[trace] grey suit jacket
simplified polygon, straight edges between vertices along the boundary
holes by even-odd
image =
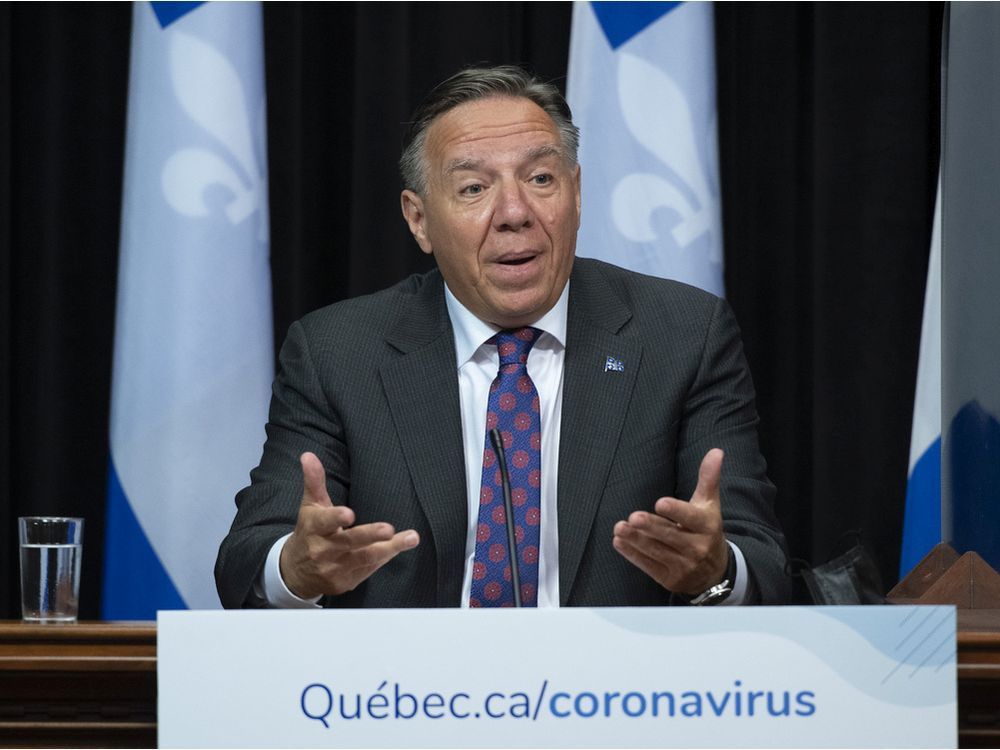
[[[577,258],[571,275],[558,475],[559,590],[562,606],[658,605],[671,603],[671,595],[613,550],[612,526],[635,509],[651,509],[658,496],[691,497],[702,457],[714,446],[725,450],[721,496],[726,536],[743,551],[765,604],[786,601],[790,589],[783,571],[786,547],[772,511],[774,489],[758,447],[753,388],[735,321],[725,301],[686,285],[636,274],[596,261]],[[252,587],[273,542],[293,528],[302,494],[300,453],[316,452],[325,467],[332,502],[351,506],[359,523],[381,521],[420,532],[421,545],[396,557],[352,592],[325,600],[327,606],[372,607],[460,606],[467,528],[467,501],[455,349],[440,273],[433,271],[373,295],[345,301],[310,314],[291,326],[280,356],[261,463],[251,474],[251,485],[236,495],[237,515],[216,562],[217,585],[224,607],[254,606]],[[623,362],[624,371],[605,370],[608,356]]]

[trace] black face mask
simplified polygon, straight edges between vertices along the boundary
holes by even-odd
[[[815,605],[826,605],[885,604],[885,599],[880,574],[874,562],[860,541],[860,534],[852,534],[855,543],[847,551],[818,566],[811,568],[802,560],[790,561],[792,576],[802,576]]]

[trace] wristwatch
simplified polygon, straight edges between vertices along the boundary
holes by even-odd
[[[731,547],[727,543],[728,553],[728,560],[725,575],[722,581],[692,598],[688,603],[692,606],[710,606],[719,604],[729,597],[735,584],[737,569],[735,555]]]

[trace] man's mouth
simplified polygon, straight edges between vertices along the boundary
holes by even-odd
[[[500,265],[511,266],[519,266],[528,263],[537,257],[536,253],[527,252],[525,253],[513,253],[502,256],[495,261]]]

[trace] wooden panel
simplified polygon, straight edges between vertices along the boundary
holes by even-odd
[[[112,623],[32,624],[17,622],[0,622],[0,747],[156,747],[156,632],[154,623]]]
[[[957,655],[958,667],[958,702],[959,746],[971,748],[1000,748],[1000,610],[960,610],[958,615]]]

